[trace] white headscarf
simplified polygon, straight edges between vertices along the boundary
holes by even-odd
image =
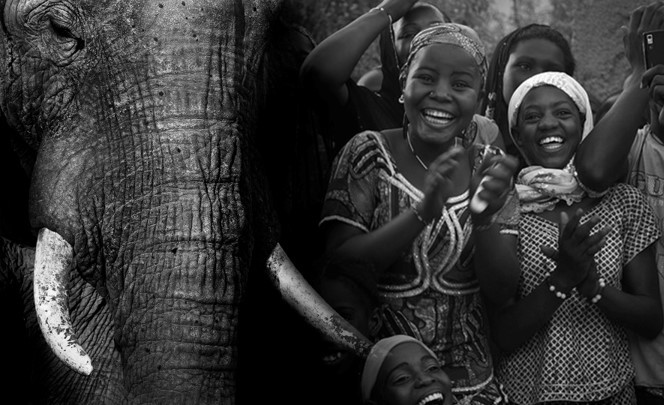
[[[547,85],[555,87],[561,90],[570,97],[580,111],[585,117],[582,135],[582,140],[590,133],[593,128],[593,121],[592,110],[588,95],[584,88],[573,78],[564,72],[545,72],[533,76],[522,83],[514,92],[510,100],[508,110],[508,120],[511,135],[512,127],[516,126],[519,108],[526,95],[534,88]]]
[[[540,166],[530,166],[523,169],[517,177],[516,187],[520,202],[522,212],[540,212],[553,209],[560,200],[566,201],[568,205],[581,201],[589,191],[578,180],[574,166],[572,157],[564,169],[545,168]],[[583,126],[581,141],[593,130],[593,121],[591,105],[586,91],[574,78],[563,72],[545,72],[533,76],[526,80],[517,88],[509,102],[508,115],[510,134],[514,140],[512,130],[517,124],[519,109],[523,100],[532,89],[543,86],[552,86],[561,90],[570,97],[582,114]],[[600,194],[590,192],[590,196],[597,196]]]

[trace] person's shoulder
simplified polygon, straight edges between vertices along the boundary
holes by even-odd
[[[363,86],[375,92],[379,92],[382,86],[383,74],[380,66],[370,70],[358,79],[357,83],[359,86]]]
[[[358,150],[359,149],[374,148],[378,146],[384,142],[384,137],[380,132],[372,130],[365,130],[354,135],[347,143],[344,147],[346,149]]]
[[[613,185],[608,191],[604,198],[615,201],[620,206],[629,206],[647,204],[646,198],[641,191],[631,184],[621,182]]]
[[[377,160],[389,160],[385,137],[379,132],[371,130],[367,130],[357,134],[350,139],[343,148],[341,153],[346,156],[346,160],[350,161],[351,166],[358,167],[373,163]]]

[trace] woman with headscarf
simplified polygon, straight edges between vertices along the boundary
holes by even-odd
[[[521,84],[511,97],[508,114],[512,137],[528,165],[517,176],[516,187],[520,202],[518,250],[521,266],[517,292],[508,305],[492,310],[492,336],[504,353],[497,368],[497,376],[504,385],[511,401],[517,404],[554,403],[573,403],[630,404],[634,399],[634,369],[631,363],[626,329],[644,336],[655,336],[662,327],[662,315],[653,247],[660,234],[652,209],[638,190],[626,184],[617,184],[601,196],[590,192],[578,181],[572,161],[577,147],[593,128],[592,113],[586,92],[576,80],[561,72],[549,72],[535,75]]]
[[[484,305],[502,303],[513,293],[517,282],[506,275],[507,269],[519,267],[515,255],[505,254],[516,242],[515,231],[518,220],[514,195],[501,191],[509,186],[517,162],[493,146],[472,144],[460,147],[462,136],[472,125],[486,71],[486,60],[482,42],[473,30],[460,24],[448,23],[424,29],[414,38],[400,77],[406,119],[404,127],[380,131],[365,131],[354,136],[342,150],[335,161],[324,204],[321,225],[328,255],[351,259],[361,258],[370,262],[377,274],[380,301],[401,319],[407,320],[422,340],[436,354],[453,383],[452,391],[459,403],[501,404],[505,399],[493,375],[493,364],[489,348]],[[485,174],[489,176],[480,197],[492,199],[485,211],[476,213],[469,210],[469,200],[476,185]],[[495,245],[495,250],[479,256],[473,254],[476,246]]]
[[[379,130],[402,127],[404,114],[403,106],[398,99],[400,95],[399,72],[407,57],[412,39],[421,30],[436,24],[451,22],[448,16],[431,3],[414,0],[385,0],[318,44],[302,63],[301,80],[316,108],[326,140],[330,146],[333,157],[353,135],[365,130]],[[379,35],[381,85],[377,91],[354,82],[351,75],[361,57]],[[472,119],[476,123],[464,133],[464,142],[469,143],[473,142],[491,144],[503,149],[503,143],[497,131],[488,118],[478,115]]]

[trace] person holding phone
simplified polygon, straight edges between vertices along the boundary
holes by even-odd
[[[632,11],[624,40],[626,56],[632,67],[632,73],[625,82],[624,90],[602,120],[598,121],[598,127],[603,125],[609,129],[604,135],[592,132],[578,148],[575,160],[577,172],[584,184],[595,190],[604,190],[617,181],[625,181],[639,189],[647,198],[657,217],[660,228],[664,220],[664,197],[660,190],[664,180],[664,118],[661,111],[664,104],[664,65],[660,64],[648,69],[644,61],[653,59],[643,53],[649,48],[642,46],[648,40],[647,33],[664,28],[664,2],[659,1]],[[637,401],[639,405],[664,404],[664,332],[660,332],[654,339],[648,339],[631,335],[631,353],[636,372]],[[660,294],[664,294],[664,239],[656,242],[656,255]],[[649,111],[649,123],[639,129],[638,126],[644,111]],[[653,34],[654,51],[659,37]]]

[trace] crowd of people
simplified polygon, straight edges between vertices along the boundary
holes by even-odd
[[[659,182],[664,182],[664,66],[645,67],[643,63],[642,33],[664,28],[664,1],[633,9],[624,32],[625,55],[631,69],[620,94],[613,97],[598,120],[583,85],[574,78],[575,62],[569,42],[558,30],[543,24],[526,24],[499,40],[489,62],[484,42],[472,28],[452,21],[445,12],[428,3],[412,0],[385,0],[315,46],[302,64],[300,79],[318,113],[325,137],[332,143],[334,156],[319,224],[323,248],[320,275],[314,286],[326,302],[374,344],[367,357],[326,344],[321,360],[329,372],[321,380],[328,388],[328,404],[563,404],[664,404],[664,345],[662,296],[664,292],[664,193]],[[356,82],[351,77],[356,64],[375,40],[380,44],[381,64]]]

